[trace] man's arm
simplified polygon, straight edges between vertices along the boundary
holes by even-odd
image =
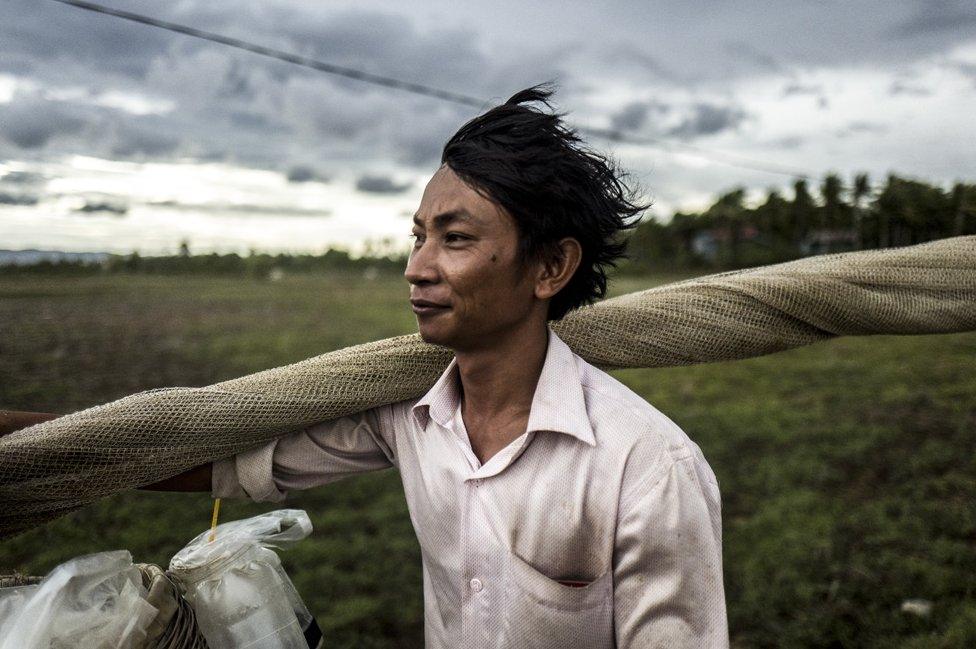
[[[0,437],[24,428],[61,416],[57,414],[6,410],[0,410]]]
[[[212,472],[212,463],[207,463],[180,474],[152,484],[146,485],[139,488],[144,490],[182,492],[211,492]],[[60,414],[20,411],[0,410],[0,437],[24,428],[60,417]]]
[[[722,569],[721,531],[718,487],[708,479],[712,471],[697,471],[695,455],[674,459],[668,456],[660,471],[622,495],[614,556],[614,616],[617,648],[625,649],[658,646],[680,649],[692,648],[711,649],[729,647]]]
[[[215,497],[246,497],[259,501],[281,501],[288,491],[306,489],[337,480],[348,475],[391,467],[394,455],[380,433],[390,428],[387,418],[390,407],[385,405],[355,414],[321,422],[235,455],[196,467],[178,475],[140,488],[154,491],[209,492]]]
[[[213,463],[211,494],[215,497],[238,497],[263,502],[278,502],[284,499],[288,491],[309,489],[355,474],[388,468],[396,464],[391,405],[383,405],[350,415],[320,422]]]
[[[139,488],[150,491],[185,492],[209,492],[216,497],[246,497],[260,501],[281,501],[288,490],[309,488],[330,482],[352,474],[391,467],[396,459],[384,435],[391,436],[390,405],[384,405],[352,415],[321,422],[230,457],[195,467],[177,475]],[[56,414],[14,411],[0,411],[0,436],[60,416]]]

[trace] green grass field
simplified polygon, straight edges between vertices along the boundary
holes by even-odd
[[[943,648],[976,645],[976,333],[942,336],[843,339],[754,360],[663,370],[619,371],[615,375],[678,423],[702,447],[719,480],[723,496],[725,579],[731,631],[735,647],[848,647]],[[147,388],[203,384],[294,361],[337,348],[416,330],[402,277],[289,276],[278,282],[222,278],[133,276],[57,277],[0,277],[0,407],[58,412],[77,410]],[[334,647],[421,647],[423,643],[420,556],[396,473],[387,471],[354,478],[294,496],[288,505],[308,509],[316,529],[312,537],[282,555],[288,571]],[[211,502],[207,496],[128,492],[0,544],[0,570],[43,574],[60,562],[81,554],[125,547],[138,560],[166,565],[171,555],[209,524]],[[273,509],[267,504],[225,501],[221,518],[225,521]],[[906,599],[931,600],[932,614],[924,618],[900,612]],[[613,284],[612,294],[633,291],[664,280],[622,278]]]

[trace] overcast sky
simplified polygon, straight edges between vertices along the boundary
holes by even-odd
[[[777,2],[519,2],[462,3],[442,1],[357,2],[104,0],[106,4],[382,75],[415,81],[499,103],[518,90],[548,79],[558,82],[556,103],[573,124],[609,128],[674,143],[667,149],[588,140],[618,159],[656,204],[646,218],[667,219],[676,208],[701,208],[721,192],[743,184],[755,200],[771,187],[789,188],[792,178],[718,163],[743,158],[813,174],[869,172],[878,183],[891,171],[939,183],[976,178],[976,4],[970,0],[916,1],[781,0]],[[182,238],[195,250],[322,250],[332,243],[351,247],[386,235],[406,249],[409,221],[448,137],[480,110],[339,78],[184,36],[42,0],[5,0],[0,6],[0,247],[155,253],[175,251]]]

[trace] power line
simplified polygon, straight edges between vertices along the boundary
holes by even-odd
[[[740,168],[774,174],[790,176],[795,178],[810,179],[812,175],[805,171],[786,166],[754,159],[747,157],[703,148],[692,144],[633,134],[627,134],[616,130],[582,126],[578,129],[613,141],[631,144],[641,144],[655,146],[670,152],[683,150],[687,154],[694,155],[719,164],[723,164]]]
[[[243,40],[137,14],[82,0],[52,0],[59,3],[102,14],[108,15],[135,22],[202,39],[328,73],[378,85],[402,90],[464,105],[482,108],[489,103],[485,100],[420,84],[374,74],[255,44]]]
[[[51,0],[65,5],[154,27],[213,42],[326,73],[480,109],[487,107],[491,101],[468,95],[337,65],[312,58],[260,45],[239,39],[82,0]],[[654,146],[670,153],[680,150],[686,153],[712,162],[749,170],[801,178],[811,178],[808,173],[780,165],[716,151],[690,144],[595,127],[577,126],[578,130],[613,141],[631,144]]]

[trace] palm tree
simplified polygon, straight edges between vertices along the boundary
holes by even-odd
[[[965,215],[965,186],[961,183],[956,183],[953,188],[951,196],[951,203],[954,214],[953,230],[952,232],[953,236],[959,236],[963,234]]]
[[[738,266],[740,229],[744,218],[744,212],[745,188],[737,187],[718,198],[714,204],[707,210],[705,216],[710,218],[716,227],[724,231],[727,242],[725,263],[733,267]]]
[[[868,173],[860,173],[855,176],[852,192],[854,207],[853,213],[854,227],[857,233],[857,244],[859,249],[863,248],[864,239],[863,235],[862,226],[863,215],[862,208],[862,201],[872,193]]]
[[[824,201],[820,226],[823,228],[833,228],[838,226],[841,220],[840,216],[844,206],[842,200],[841,195],[843,191],[843,184],[839,176],[833,173],[829,173],[825,178],[821,186],[821,194]]]
[[[810,225],[815,207],[813,199],[809,192],[806,180],[802,178],[795,180],[794,187],[795,196],[792,205],[793,234],[794,244],[797,245],[803,240],[806,235]]]

